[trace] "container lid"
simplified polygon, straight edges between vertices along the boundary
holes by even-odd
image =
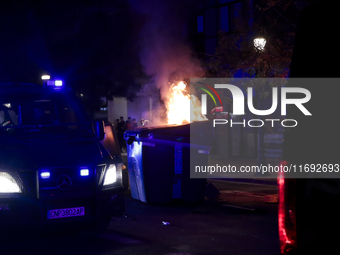
[[[211,121],[199,121],[188,124],[178,125],[150,126],[148,127],[140,127],[133,130],[129,130],[124,133],[124,137],[126,141],[133,139],[137,141],[149,141],[153,140],[164,141],[168,141],[176,143],[195,144],[205,146],[211,146],[213,141],[214,132],[213,131],[213,126]]]

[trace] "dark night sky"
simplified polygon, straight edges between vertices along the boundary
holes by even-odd
[[[133,41],[138,29],[133,22],[130,8],[127,1],[34,1],[18,2],[13,1],[0,4],[0,29],[1,33],[0,46],[0,72],[1,82],[40,82],[40,78],[43,73],[49,73],[55,78],[61,78],[78,90],[89,94],[96,86],[95,92],[99,92],[112,88],[112,93],[124,95],[129,94],[129,88],[126,84],[133,86],[134,81],[130,74],[140,69],[137,45]]]
[[[0,82],[41,82],[40,78],[43,73],[49,73],[54,78],[62,78],[78,92],[91,95],[97,98],[105,94],[109,96],[125,96],[131,99],[141,87],[136,78],[145,78],[144,72],[148,75],[153,77],[158,88],[165,84],[173,74],[177,75],[178,71],[182,72],[181,77],[197,77],[192,74],[199,70],[199,65],[192,57],[192,53],[188,42],[182,41],[183,37],[181,33],[184,20],[193,9],[186,4],[192,4],[195,0],[174,1],[136,0],[64,1],[51,0],[47,1],[0,1]]]

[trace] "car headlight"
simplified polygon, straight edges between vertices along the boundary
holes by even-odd
[[[112,184],[116,182],[117,180],[117,170],[115,165],[114,164],[110,164],[106,170],[104,179],[103,186],[111,185]]]
[[[22,192],[19,186],[13,177],[9,174],[5,172],[0,172],[0,193],[20,193]]]

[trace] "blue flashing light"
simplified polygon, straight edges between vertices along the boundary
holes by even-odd
[[[62,80],[55,80],[55,85],[56,87],[60,87],[64,85],[63,84]]]
[[[47,86],[54,86],[55,84],[56,83],[52,80],[47,80],[47,84],[46,82]]]
[[[80,175],[83,176],[89,176],[89,169],[81,169],[80,171]]]
[[[49,86],[57,88],[59,88],[63,87],[63,81],[61,80],[46,80],[46,85]]]
[[[42,171],[40,175],[42,179],[49,179],[50,177],[50,172],[46,171],[43,172]]]

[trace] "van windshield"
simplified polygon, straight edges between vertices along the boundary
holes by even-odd
[[[7,135],[20,135],[18,136],[27,135],[47,135],[76,134],[92,133],[91,124],[78,103],[68,93],[20,93],[16,94],[8,93],[1,93],[0,98],[0,136]]]

